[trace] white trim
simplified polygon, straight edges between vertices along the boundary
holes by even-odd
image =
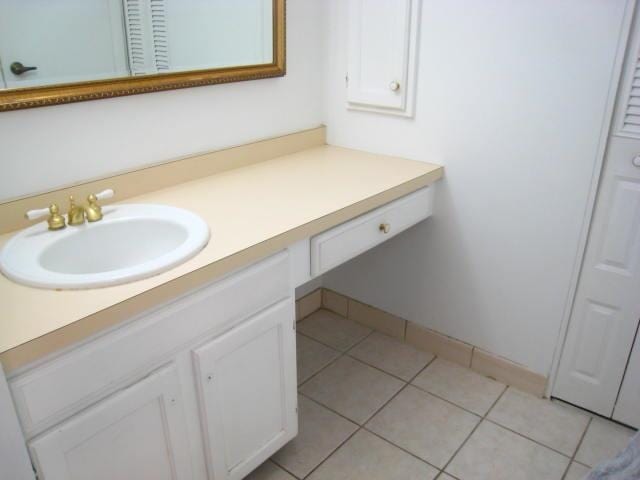
[[[2,467],[3,478],[15,480],[33,480],[36,478],[27,449],[25,440],[14,406],[7,382],[1,364],[0,365],[0,464]]]
[[[614,114],[619,94],[625,92],[621,90],[622,71],[626,60],[632,22],[634,18],[636,0],[626,0],[625,12],[618,39],[618,45],[614,65],[612,69],[606,108],[602,125],[587,204],[584,214],[577,252],[572,271],[571,281],[567,293],[561,324],[559,329],[545,396],[551,396],[557,377],[561,355],[565,341],[578,283],[581,271],[598,192],[598,187],[603,165],[609,137],[614,131]]]

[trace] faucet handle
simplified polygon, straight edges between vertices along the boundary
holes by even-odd
[[[105,189],[103,191],[93,195],[94,196],[96,201],[101,200],[103,200],[111,198],[115,195],[115,193],[113,189]]]
[[[88,204],[89,204],[86,210],[87,215],[87,219],[91,222],[98,221],[102,219],[102,210],[101,206],[97,203],[99,199],[100,200],[111,198],[114,196],[114,191],[111,189],[107,189],[103,191],[96,194],[90,194],[87,198]]]
[[[49,230],[59,230],[65,228],[66,225],[64,217],[59,213],[59,209],[58,205],[54,203],[47,208],[30,210],[25,213],[25,219],[34,220],[49,215],[48,222]]]
[[[38,209],[34,209],[27,211],[24,215],[26,219],[31,220],[35,220],[41,218],[50,214],[51,213],[50,208],[51,210],[51,206],[49,207]]]

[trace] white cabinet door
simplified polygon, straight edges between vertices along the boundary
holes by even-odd
[[[178,376],[175,367],[171,364],[66,421],[33,440],[29,444],[40,478],[48,480],[172,480],[192,479],[192,469]]]
[[[360,109],[411,116],[413,103],[413,93],[415,86],[415,61],[417,45],[417,31],[419,23],[419,0],[349,0],[348,67],[348,100],[350,108]]]
[[[613,138],[610,142],[587,248],[553,395],[605,416],[611,416],[623,377],[640,317],[640,215],[640,161],[634,159],[640,152],[639,140],[624,138]]]
[[[297,434],[297,411],[295,357],[294,307],[292,300],[285,300],[253,317],[234,329],[199,348],[193,352],[197,375],[204,436],[210,478],[217,480],[242,478],[268,458]]]
[[[623,382],[614,411],[613,418],[616,420],[636,428],[640,428],[640,335],[636,334],[634,346],[628,363]]]

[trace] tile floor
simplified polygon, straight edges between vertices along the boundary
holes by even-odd
[[[559,402],[540,399],[420,350],[327,311],[319,310],[298,324],[299,435],[249,476],[249,480],[385,480],[389,479],[492,480],[579,480],[600,460],[610,457],[625,446],[633,431]]]

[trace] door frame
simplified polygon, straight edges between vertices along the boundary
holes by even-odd
[[[625,5],[622,26],[618,38],[616,55],[611,73],[606,105],[597,148],[586,207],[584,213],[577,251],[573,264],[571,279],[567,292],[560,326],[557,338],[545,393],[545,397],[551,397],[554,389],[558,374],[561,356],[564,349],[571,315],[573,310],[577,288],[581,273],[595,208],[598,198],[599,184],[602,173],[609,140],[615,126],[614,118],[617,111],[617,105],[622,93],[626,91],[624,80],[623,70],[629,55],[637,50],[640,39],[640,25],[632,31],[635,21],[640,22],[640,14],[636,15],[636,0],[627,0]]]

